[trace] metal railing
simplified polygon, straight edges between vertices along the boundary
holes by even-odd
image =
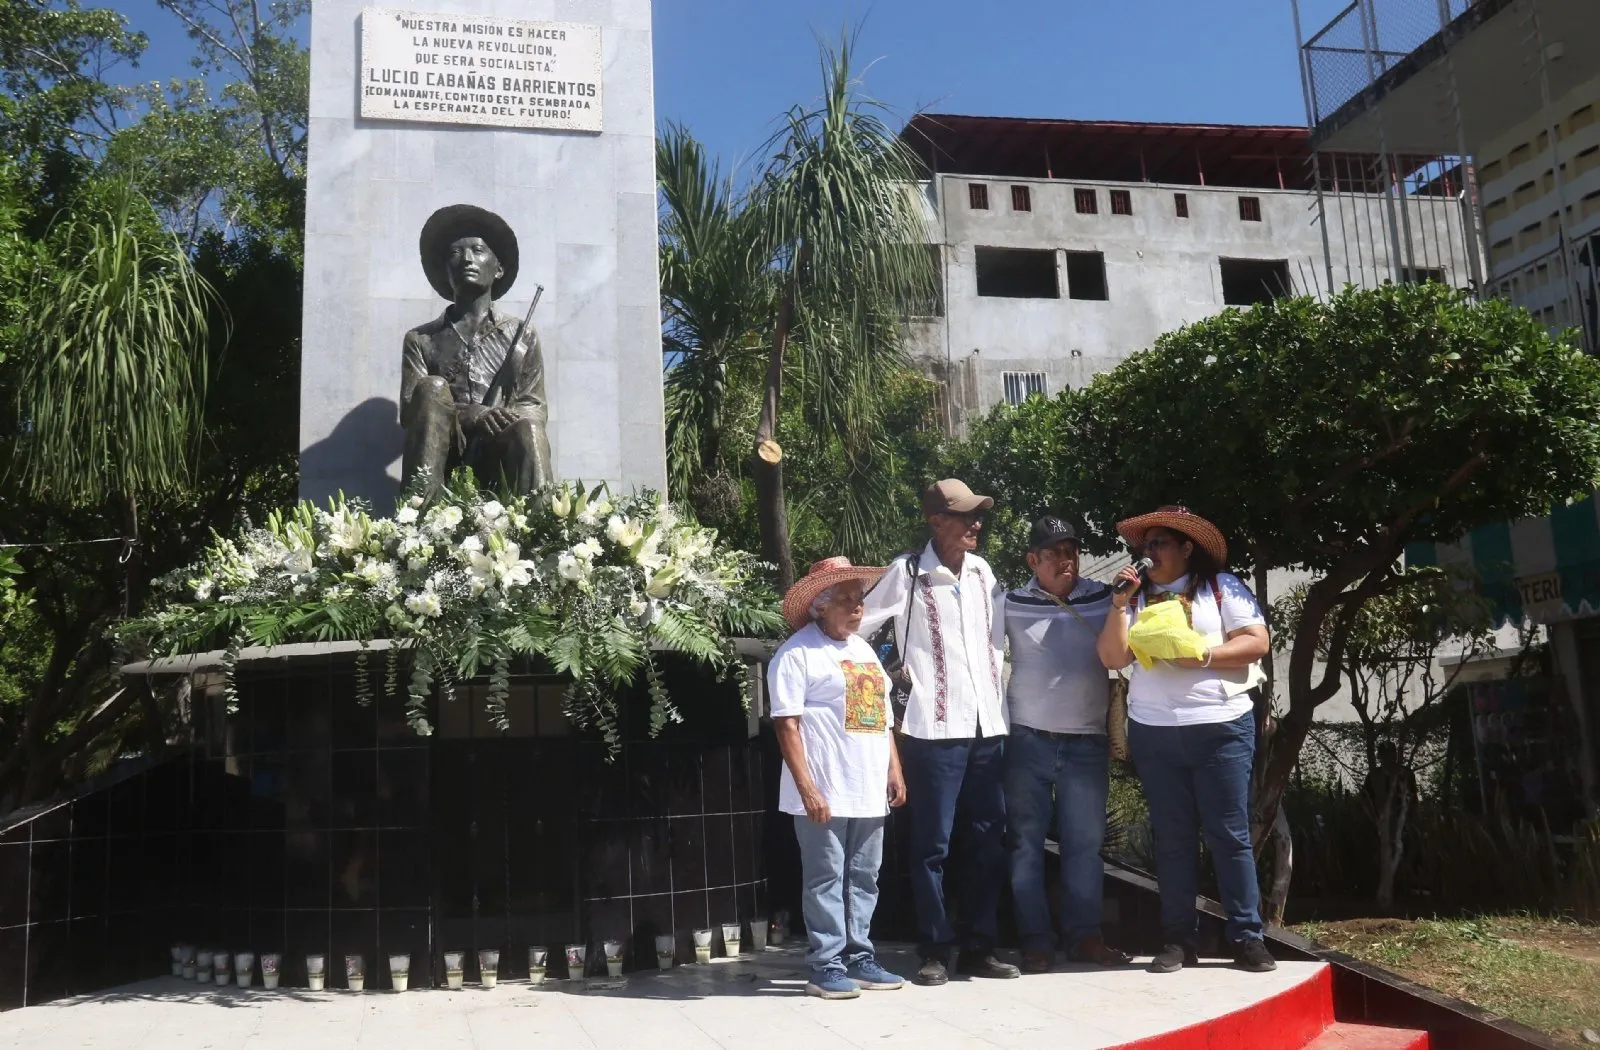
[[[1301,45],[1313,123],[1320,123],[1476,4],[1480,0],[1353,0],[1335,18]]]

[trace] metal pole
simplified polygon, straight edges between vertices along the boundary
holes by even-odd
[[[1479,202],[1476,196],[1475,180],[1467,178],[1468,150],[1458,84],[1449,37],[1447,30],[1450,23],[1449,0],[1437,0],[1442,41],[1444,46],[1444,60],[1451,106],[1454,115],[1458,154],[1462,175],[1462,236],[1468,261],[1470,277],[1477,295],[1482,296],[1485,286],[1482,264],[1487,245],[1480,251],[1478,230]]]
[[[1293,18],[1297,44],[1297,55],[1301,74],[1303,94],[1308,124],[1308,134],[1313,131],[1317,117],[1314,106],[1314,93],[1313,76],[1306,53],[1303,36],[1299,0],[1292,0]],[[1311,150],[1317,207],[1329,296],[1336,290],[1333,273],[1331,249],[1321,171],[1319,151],[1312,145]],[[1337,189],[1337,177],[1334,184]]]
[[[1552,102],[1546,51],[1538,10],[1538,0],[1527,0],[1533,39],[1537,50],[1538,72],[1542,114],[1547,131],[1557,209],[1558,250],[1560,254],[1569,320],[1578,292],[1569,257],[1567,233],[1564,178],[1559,157],[1559,125],[1552,112]]]
[[[1392,280],[1401,280],[1401,273],[1397,266],[1397,258],[1400,253],[1400,241],[1399,224],[1393,195],[1397,189],[1388,149],[1385,128],[1380,109],[1375,107],[1368,112],[1377,124],[1379,143],[1379,156],[1388,224],[1386,247],[1389,259]],[[1370,85],[1380,77],[1375,43],[1376,23],[1370,0],[1358,0],[1363,39],[1363,47],[1366,53]]]

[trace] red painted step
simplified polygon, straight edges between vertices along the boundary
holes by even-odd
[[[1420,1031],[1335,1022],[1318,1037],[1306,1045],[1304,1050],[1429,1050],[1430,1044],[1429,1034],[1425,1031]]]

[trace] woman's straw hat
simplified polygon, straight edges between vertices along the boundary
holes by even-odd
[[[1219,567],[1227,566],[1227,544],[1221,532],[1213,523],[1182,506],[1168,505],[1153,512],[1119,521],[1116,526],[1118,532],[1136,554],[1143,545],[1145,533],[1152,527],[1163,527],[1187,537],[1209,554]]]
[[[817,597],[828,588],[844,581],[861,580],[869,584],[875,583],[886,571],[885,567],[853,566],[847,557],[836,556],[814,562],[806,576],[793,584],[783,599],[782,614],[792,627],[797,630],[810,621],[810,607]]]

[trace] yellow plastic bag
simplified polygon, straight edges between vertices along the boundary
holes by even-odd
[[[1171,660],[1183,658],[1201,659],[1206,655],[1207,648],[1204,638],[1189,625],[1181,601],[1171,600],[1148,606],[1141,610],[1128,635],[1129,647],[1142,667],[1148,669],[1158,660]]]

